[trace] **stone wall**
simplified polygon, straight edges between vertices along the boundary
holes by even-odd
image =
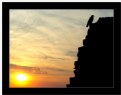
[[[95,23],[94,23],[89,27],[88,32],[86,37],[83,41],[83,46],[78,48],[78,53],[77,55],[78,59],[74,64],[75,66],[74,71],[75,77],[70,78],[70,84],[67,85],[67,87],[112,87],[113,85],[113,17],[106,17],[104,18],[99,18],[99,20]]]

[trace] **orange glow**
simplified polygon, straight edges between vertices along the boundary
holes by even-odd
[[[10,75],[10,87],[24,87],[28,86],[31,79],[31,76],[29,74],[22,72],[15,72],[17,73],[12,73],[12,75]]]
[[[65,87],[66,81],[68,78],[67,76],[67,78],[64,76],[57,76],[47,75],[37,74],[27,73],[20,71],[22,72],[18,71],[19,72],[15,71],[17,72],[11,70],[10,73],[10,77],[9,81],[10,81],[9,87],[12,88],[56,88],[54,87],[58,88],[61,87]],[[57,77],[59,79],[59,83],[57,79]]]

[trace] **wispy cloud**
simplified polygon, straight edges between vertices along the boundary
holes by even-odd
[[[18,10],[11,9],[10,12],[10,63],[11,63],[15,64],[10,68],[18,68],[21,70],[27,70],[31,71],[32,68],[40,68],[40,70],[44,70],[50,73],[47,74],[59,75],[57,74],[62,75],[62,74],[66,75],[66,77],[73,75],[74,62],[75,60],[76,62],[77,58],[78,47],[81,47],[83,45],[82,43],[87,33],[87,29],[86,25],[89,18],[92,14],[95,15],[94,20],[95,23],[97,21],[99,17],[102,17],[113,16],[113,10],[96,10],[98,9],[93,10],[89,9],[90,10],[80,10],[82,9],[74,10],[43,10],[22,10],[16,9]]]
[[[16,72],[20,71],[21,72],[31,73],[32,75],[32,73],[37,74],[47,74],[47,72],[43,70],[39,69],[41,68],[35,67],[25,66],[21,66],[13,64],[10,64],[10,70],[15,70]]]
[[[77,55],[77,51],[69,51],[65,53],[65,55],[73,57],[76,57]]]
[[[60,67],[60,65],[56,65],[60,63],[62,67],[66,65],[67,68],[68,66],[71,70],[72,68],[74,59],[75,61],[76,59],[76,53],[78,52],[77,47],[82,46],[82,42],[86,35],[87,29],[85,26],[91,14],[95,15],[95,19],[98,19],[99,17],[106,16],[113,16],[113,10],[10,10],[10,59],[11,63],[15,63],[21,65],[25,65],[25,63],[29,63],[26,65],[39,66],[46,66],[43,64],[47,63],[51,63],[51,65],[56,67]],[[75,58],[71,58],[74,57],[75,55]]]
[[[58,76],[63,75],[68,75],[66,74],[71,73],[71,71],[64,68],[60,68],[48,67],[37,67],[27,66],[23,66],[12,64],[10,64],[10,70],[14,70],[14,72],[23,72],[31,74],[33,73],[34,74],[40,74],[38,75],[43,74],[47,75],[45,74],[53,75],[57,75],[55,76],[60,75]],[[55,72],[57,73],[54,73]],[[65,74],[65,72],[66,72],[66,73]]]

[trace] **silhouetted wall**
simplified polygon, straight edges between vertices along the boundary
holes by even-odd
[[[74,71],[75,77],[70,78],[70,84],[67,85],[67,87],[112,87],[113,85],[113,17],[106,17],[104,18],[99,18],[99,19],[96,23],[92,24],[88,30],[87,36],[86,37],[83,41],[83,46],[78,48],[78,53],[77,55],[78,59],[74,64],[75,66]]]

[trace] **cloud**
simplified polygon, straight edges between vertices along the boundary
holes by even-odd
[[[65,69],[61,68],[57,68],[48,67],[44,68],[49,70],[47,71],[51,70],[57,72],[66,73],[71,73],[73,71],[69,70],[68,70],[64,68]],[[58,74],[59,74],[60,73],[58,73]]]
[[[27,66],[23,66],[12,64],[10,64],[10,70],[14,70],[14,72],[19,72],[17,71],[21,72],[25,72],[31,74],[41,74],[54,75],[66,75],[65,72],[67,73],[71,73],[71,71],[66,69],[59,68],[49,67],[35,67]]]
[[[77,56],[77,51],[69,51],[65,53],[68,57],[69,56],[73,57]]]
[[[17,66],[14,65],[12,68],[19,68],[21,70],[28,70],[31,72],[32,68],[35,69],[35,67],[40,68],[40,71],[39,70],[35,73],[45,70],[43,71],[49,72],[50,76],[51,74],[60,75],[64,74],[68,76],[73,75],[74,61],[78,59],[77,58],[78,47],[80,47],[83,45],[82,43],[87,33],[87,29],[86,25],[89,18],[92,14],[95,15],[94,20],[94,22],[98,20],[99,17],[113,16],[113,10],[101,10],[96,9],[94,10],[90,9],[82,10],[81,9],[75,10],[59,10],[61,9],[55,10],[50,10],[45,9],[41,10],[24,10],[16,9],[18,10],[11,9],[10,12],[10,63],[12,63],[16,64]],[[20,67],[23,66],[25,67]]]
[[[47,72],[40,69],[41,68],[35,67],[25,66],[21,66],[13,64],[10,64],[10,69],[13,69],[17,71],[30,73],[39,74],[47,74]]]
[[[49,56],[45,56],[42,58],[46,59],[50,59],[59,60],[66,60],[63,58],[61,58]]]
[[[50,85],[47,85],[47,87],[57,86],[59,87],[63,85],[64,88],[65,84],[69,83],[69,77],[73,76],[74,61],[76,61],[77,57],[78,47],[81,47],[87,33],[88,28],[86,26],[88,20],[91,15],[94,15],[94,22],[96,22],[100,16],[101,17],[113,16],[113,10],[91,9],[85,9],[87,10],[81,9],[73,9],[75,10],[67,9],[62,10],[60,9],[48,9],[50,10],[45,9],[35,10],[36,9],[28,10],[23,10],[19,9],[15,10],[14,9],[10,9],[10,64],[10,69],[14,72],[26,72],[30,74],[36,74],[37,78],[34,79],[38,80],[36,84],[40,87],[41,86],[43,87],[42,83],[44,83],[43,81],[46,81],[45,84],[48,84],[47,80],[48,81],[50,81]],[[43,82],[39,85],[37,84],[41,82]],[[42,79],[43,76],[43,80]]]

